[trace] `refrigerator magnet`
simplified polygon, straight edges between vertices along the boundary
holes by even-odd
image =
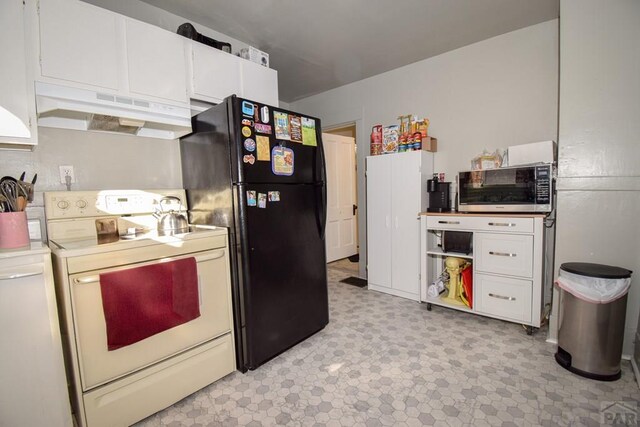
[[[242,107],[241,105],[242,110],[242,114],[251,117],[255,116],[254,115],[254,111],[255,107],[254,104],[248,101],[242,101]]]
[[[301,121],[302,123],[302,141],[303,145],[312,146],[317,146],[315,120],[310,118],[302,117]]]
[[[278,191],[269,191],[268,194],[268,201],[271,202],[279,202],[280,200],[280,192]]]
[[[254,123],[252,120],[245,118],[243,119],[242,120],[242,124],[243,126],[247,126],[251,127],[255,124]]]
[[[251,135],[251,128],[247,126],[243,126],[242,129],[242,133],[244,137],[250,137]]]
[[[256,142],[252,139],[250,138],[246,138],[244,142],[244,147],[247,151],[252,152],[256,150]]]
[[[253,154],[243,155],[243,162],[252,165],[256,162],[255,158]]]
[[[302,135],[301,124],[301,119],[299,116],[289,115],[290,129],[290,141],[300,143],[303,141]]]
[[[274,111],[273,116],[274,114],[275,135],[276,139],[286,140],[290,140],[289,129],[289,118],[288,114],[276,111]]]
[[[256,136],[257,150],[257,161],[270,161],[270,142],[269,137],[265,136],[258,135]]]
[[[263,193],[258,193],[258,208],[266,208],[267,200],[267,195]]]
[[[256,191],[248,191],[246,192],[247,196],[247,205],[250,206],[256,206]]]
[[[267,134],[271,134],[272,132],[272,128],[270,125],[266,124],[255,123],[255,131],[259,133]]]
[[[272,159],[272,172],[276,175],[285,176],[289,176],[293,175],[294,169],[294,153],[292,149],[285,147],[281,146],[277,146],[272,149],[271,157]]]
[[[267,106],[263,106],[260,110],[260,118],[263,123],[268,123],[269,121],[269,109]]]

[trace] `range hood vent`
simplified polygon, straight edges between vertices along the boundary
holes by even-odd
[[[36,82],[36,101],[39,126],[91,131],[100,131],[166,139],[177,139],[192,132],[190,108],[186,107],[148,101],[122,96],[40,82]]]

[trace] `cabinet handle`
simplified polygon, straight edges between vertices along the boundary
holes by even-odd
[[[197,262],[201,262],[213,260],[221,258],[225,255],[225,250],[219,250],[210,254],[198,256],[195,257]],[[95,276],[90,276],[79,278],[74,278],[74,284],[84,284],[95,283],[100,281],[99,275],[93,275]],[[174,260],[174,258],[164,258],[160,262],[165,261],[163,262]]]
[[[99,276],[88,276],[90,277],[78,278],[74,278],[74,283],[77,284],[85,284],[99,282]]]
[[[24,278],[43,274],[43,270],[41,269],[37,271],[28,272],[24,273],[11,273],[4,275],[0,275],[0,280],[8,280]]]
[[[513,227],[517,225],[514,223],[503,223],[489,222],[488,225],[491,226],[496,226]]]
[[[518,255],[515,253],[509,253],[499,252],[489,251],[490,256],[491,255],[509,257],[515,257]]]
[[[441,221],[441,220],[437,222],[440,224],[449,224],[458,225],[461,223],[458,221]]]
[[[390,228],[390,220],[389,216],[385,216],[385,226],[386,228]]]
[[[504,300],[511,301],[515,301],[516,299],[515,297],[503,296],[491,293],[487,294],[491,297]]]
[[[398,229],[399,227],[399,223],[397,215],[395,218],[395,228]]]

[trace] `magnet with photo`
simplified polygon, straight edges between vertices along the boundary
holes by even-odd
[[[279,202],[280,200],[280,192],[278,191],[269,191],[268,194],[268,201],[271,202]]]
[[[243,161],[245,164],[249,164],[252,165],[256,162],[255,157],[253,154],[248,154],[243,156]]]
[[[246,192],[247,196],[247,205],[250,206],[256,206],[256,191],[248,191]]]
[[[263,193],[258,193],[258,208],[266,208],[267,200],[267,195]]]
[[[242,129],[242,135],[245,137],[250,137],[252,133],[251,130],[251,128],[247,126],[243,126]]]

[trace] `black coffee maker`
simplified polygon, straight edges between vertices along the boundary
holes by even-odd
[[[429,212],[451,212],[450,195],[450,182],[439,182],[438,177],[434,175],[433,179],[427,180],[427,190],[429,197],[429,202],[427,210]]]

